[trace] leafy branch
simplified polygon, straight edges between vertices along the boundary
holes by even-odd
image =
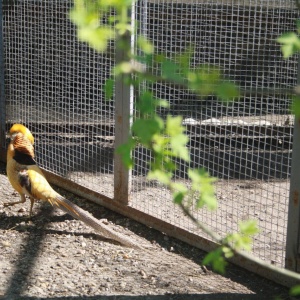
[[[178,204],[187,217],[191,219],[200,229],[211,237],[220,246],[205,257],[203,263],[212,265],[214,269],[220,272],[225,272],[226,260],[236,254],[241,255],[265,267],[276,271],[299,281],[300,276],[292,272],[267,264],[252,256],[247,255],[244,251],[251,250],[252,236],[258,232],[256,221],[250,220],[240,223],[238,232],[228,233],[225,237],[221,237],[207,226],[198,220],[192,212],[192,208],[198,209],[205,208],[212,210],[217,209],[217,202],[214,183],[216,179],[212,177],[203,169],[193,169],[189,168],[187,174],[191,183],[191,187],[173,180],[178,167],[178,161],[188,164],[190,160],[190,153],[187,146],[189,139],[182,124],[182,116],[173,116],[169,115],[164,119],[156,113],[158,107],[169,108],[167,100],[156,98],[147,87],[137,95],[136,105],[139,115],[133,122],[128,142],[117,149],[127,167],[132,168],[134,164],[131,155],[132,150],[140,144],[152,152],[152,159],[148,162],[150,170],[147,176],[149,180],[155,180],[165,185],[171,192],[174,203]],[[160,82],[178,85],[193,92],[201,98],[213,94],[223,101],[227,101],[237,98],[239,94],[236,86],[223,79],[219,69],[210,65],[201,65],[191,69],[190,64],[193,53],[193,47],[188,48],[183,54],[177,55],[172,59],[163,54],[157,54],[152,43],[143,36],[138,36],[137,43],[140,55],[131,53],[130,42],[128,45],[128,35],[132,34],[131,22],[128,16],[133,0],[74,0],[74,6],[70,14],[71,19],[77,26],[79,39],[90,44],[90,46],[99,51],[105,51],[111,41],[115,41],[118,48],[125,52],[124,61],[115,66],[112,78],[106,82],[105,90],[107,98],[111,98],[113,94],[114,82],[120,75],[125,75],[126,83],[138,88],[141,82],[145,82],[148,87]],[[296,50],[300,50],[300,41],[292,34],[279,39],[287,56]],[[152,69],[158,70],[154,73],[148,71]]]

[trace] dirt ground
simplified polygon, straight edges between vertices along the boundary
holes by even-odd
[[[5,166],[0,162],[0,299],[7,299],[109,299],[125,300],[142,299],[147,300],[182,299],[276,299],[289,299],[287,289],[232,265],[227,268],[226,276],[222,276],[202,267],[200,263],[205,253],[161,233],[62,190],[58,191],[83,208],[90,211],[98,218],[105,218],[117,230],[154,248],[150,251],[135,250],[121,246],[104,239],[82,223],[63,213],[53,209],[48,205],[37,203],[34,208],[34,216],[31,222],[27,222],[29,202],[6,208],[2,207],[4,202],[19,200],[18,195],[12,190],[5,175]]]

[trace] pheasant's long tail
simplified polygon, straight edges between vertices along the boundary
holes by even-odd
[[[129,247],[141,249],[142,247],[130,238],[123,235],[115,231],[105,224],[99,220],[94,217],[88,212],[79,207],[67,199],[60,195],[58,195],[54,198],[56,199],[48,200],[53,205],[57,206],[61,209],[75,218],[83,222],[94,229],[106,238],[116,241],[124,245]]]

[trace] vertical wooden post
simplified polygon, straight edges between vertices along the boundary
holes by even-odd
[[[300,118],[295,118],[293,138],[293,142],[292,161],[291,168],[290,191],[289,203],[288,220],[287,233],[286,246],[286,250],[285,267],[288,269],[296,272],[300,272]],[[298,61],[298,84],[300,84],[300,58]]]
[[[285,267],[290,270],[297,272],[300,272],[300,231],[300,119],[296,117],[295,121],[293,137],[293,146],[291,170],[290,189],[288,216],[287,236],[286,243],[286,250]]]
[[[121,145],[127,142],[130,135],[131,120],[133,111],[133,87],[128,84],[131,75],[123,74],[116,78],[115,87],[115,150]],[[129,203],[131,188],[131,170],[128,170],[123,164],[120,155],[115,153],[114,158],[114,200],[127,204]],[[119,37],[116,43],[116,65],[122,62],[130,62],[130,53],[132,48],[133,38],[129,31],[128,33]],[[131,12],[133,23],[134,9]]]

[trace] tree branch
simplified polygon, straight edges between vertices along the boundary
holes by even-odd
[[[188,218],[190,218],[197,227],[207,234],[217,243],[221,246],[225,246],[230,248],[234,254],[239,256],[265,269],[272,272],[276,272],[284,281],[291,283],[288,285],[292,286],[300,283],[300,274],[283,268],[281,268],[266,262],[244,251],[237,250],[233,248],[228,243],[224,243],[224,241],[219,235],[214,232],[204,224],[199,221],[190,211],[190,210],[181,203],[179,205]]]

